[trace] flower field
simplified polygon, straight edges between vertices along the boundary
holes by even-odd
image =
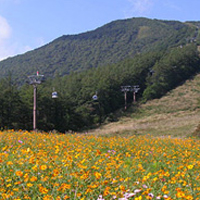
[[[92,135],[65,134],[67,135],[56,134],[21,132],[8,131],[6,132],[0,132],[0,137],[1,141],[0,146],[0,199],[6,199],[23,200],[27,199],[56,200],[70,199],[93,200],[109,200],[113,199],[122,200],[133,199],[137,200],[148,199],[183,199],[196,200],[200,199],[200,141],[195,139],[159,138],[154,138],[150,136],[113,137],[99,137]]]

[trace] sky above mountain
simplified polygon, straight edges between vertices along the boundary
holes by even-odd
[[[63,35],[77,34],[93,30],[114,20],[125,19],[135,17],[146,17],[151,19],[170,20],[174,20],[183,22],[188,21],[200,21],[200,14],[199,10],[200,4],[199,0],[131,0],[55,0],[0,0],[0,60],[20,54],[42,46]]]

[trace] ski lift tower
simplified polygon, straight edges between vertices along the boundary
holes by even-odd
[[[121,86],[121,91],[124,92],[125,108],[126,111],[127,108],[127,91],[128,93],[131,89],[131,86],[129,85],[125,86]]]
[[[131,87],[131,91],[133,92],[133,101],[135,104],[136,100],[136,93],[138,93],[139,89],[140,91],[139,85],[135,85]]]
[[[36,128],[36,119],[37,103],[37,86],[43,82],[44,80],[44,75],[39,75],[39,74],[38,70],[36,75],[32,75],[28,76],[30,86],[31,85],[33,85],[34,91],[34,98],[33,113],[33,129],[35,132]]]

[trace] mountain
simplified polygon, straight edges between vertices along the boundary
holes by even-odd
[[[125,114],[130,108],[135,113],[142,103],[147,104],[149,100],[161,98],[173,89],[179,86],[200,72],[200,45],[199,22],[187,22],[183,23],[176,21],[153,20],[144,18],[134,18],[130,19],[114,21],[93,31],[88,32],[77,35],[73,35],[63,36],[42,47],[18,56],[13,57],[0,62],[1,77],[0,82],[0,126],[2,129],[7,128],[32,130],[33,106],[33,87],[24,83],[28,75],[34,74],[38,70],[47,77],[46,81],[38,87],[37,94],[37,127],[42,130],[49,131],[54,129],[64,133],[69,130],[76,131],[87,130],[107,122],[117,121],[121,115]],[[57,92],[58,98],[52,98],[52,90]],[[134,87],[140,88],[139,92],[135,95]],[[183,110],[183,107],[174,106]],[[180,101],[182,101],[181,96],[180,92]],[[98,96],[94,99],[94,95]],[[168,103],[172,106],[172,102]],[[146,109],[151,109],[151,106]]]
[[[26,80],[28,75],[34,74],[38,70],[47,77],[54,77],[56,74],[65,75],[75,71],[83,71],[91,68],[95,68],[118,62],[128,58],[132,58],[136,55],[149,52],[164,50],[178,46],[182,46],[188,43],[194,42],[198,43],[199,39],[199,22],[188,22],[184,23],[176,21],[167,21],[154,19],[140,18],[132,18],[130,19],[114,21],[92,31],[75,35],[64,35],[45,45],[39,48],[21,55],[6,59],[0,62],[0,72],[1,70],[0,78],[5,77],[11,72],[14,80],[21,84]]]

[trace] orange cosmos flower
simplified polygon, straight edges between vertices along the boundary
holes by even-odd
[[[53,177],[58,176],[59,172],[59,170],[58,169],[54,169],[53,172]]]
[[[48,189],[44,187],[40,186],[39,189],[40,193],[45,194],[49,193],[48,192]]]
[[[23,174],[23,172],[21,171],[16,171],[16,175],[21,177]]]
[[[95,172],[94,174],[97,179],[100,179],[101,177],[101,173]]]
[[[53,199],[52,196],[48,195],[47,195],[43,197],[43,200],[52,200]]]
[[[178,191],[176,195],[177,198],[181,198],[185,197],[185,196],[184,192],[180,191]]]
[[[105,196],[107,196],[110,192],[109,193],[110,187],[106,187],[103,194]]]
[[[37,181],[37,177],[33,176],[30,178],[31,183],[32,182],[33,182]]]

